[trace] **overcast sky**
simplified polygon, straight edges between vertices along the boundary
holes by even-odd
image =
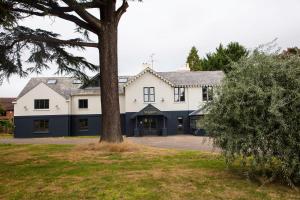
[[[175,70],[185,65],[186,58],[190,48],[194,45],[198,48],[200,56],[204,56],[207,52],[212,52],[220,43],[227,44],[232,41],[236,41],[251,49],[278,38],[278,46],[282,48],[300,46],[300,0],[144,0],[144,3],[130,2],[130,7],[122,19],[119,28],[119,72],[123,75],[132,75],[138,73],[142,68],[142,63],[150,62],[150,55],[154,53],[154,69],[158,71],[166,71]],[[65,37],[70,38],[74,37],[73,25],[67,21],[48,19],[32,18],[25,21],[23,25],[38,28],[50,29],[60,33]],[[31,77],[37,76],[34,74],[25,79],[14,77],[0,86],[0,97],[16,97]],[[98,50],[88,49],[84,52],[75,52],[84,56],[93,63],[98,64]],[[42,76],[53,76],[54,70],[44,72]]]

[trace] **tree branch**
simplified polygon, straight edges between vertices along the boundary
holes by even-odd
[[[59,44],[73,46],[88,47],[97,48],[99,47],[98,43],[92,43],[79,41],[75,39],[67,40],[63,40],[50,37],[35,36],[31,35],[29,36],[23,36],[18,39],[21,40],[30,40],[40,42],[44,42],[49,44],[53,43],[54,44]]]
[[[61,0],[65,3],[71,8],[84,20],[89,24],[95,28],[96,29],[100,30],[102,27],[101,21],[92,15],[88,12],[82,7],[80,5],[76,0]]]
[[[122,4],[118,9],[115,14],[116,14],[117,22],[118,24],[122,16],[127,10],[129,6],[128,2],[126,1],[128,0],[123,0],[123,3]]]
[[[55,16],[74,23],[80,27],[81,27],[96,34],[97,34],[98,31],[94,29],[94,28],[84,21],[73,15],[65,13],[59,10],[59,7],[51,6],[48,8],[43,5],[37,3],[32,5],[31,6],[35,9],[40,11],[42,12],[37,12],[32,10],[28,10],[23,8],[11,8],[11,10],[37,16],[43,17],[49,15]]]
[[[102,1],[92,1],[94,2],[78,3],[78,5],[86,9],[89,8],[97,8],[101,5],[105,5],[106,4]],[[73,8],[68,6],[69,7],[57,7],[58,10],[62,12],[73,12],[74,10]]]

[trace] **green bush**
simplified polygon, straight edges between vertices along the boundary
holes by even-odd
[[[300,58],[296,56],[285,58],[275,55],[268,55],[256,52],[256,53],[233,64],[233,71],[228,74],[224,81],[222,86],[218,92],[218,96],[215,101],[208,105],[210,112],[205,118],[205,127],[207,131],[214,139],[215,144],[222,148],[228,164],[231,164],[238,159],[242,159],[242,164],[247,166],[248,172],[258,172],[270,178],[280,178],[291,185],[300,183]]]

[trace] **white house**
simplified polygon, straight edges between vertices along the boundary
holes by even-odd
[[[192,72],[187,70],[183,71],[165,72],[157,72],[149,68],[145,68],[142,72],[135,76],[119,76],[119,93],[121,114],[122,128],[123,133],[128,136],[159,135],[163,135],[186,134],[191,133],[190,120],[190,114],[202,107],[208,101],[212,100],[213,96],[213,88],[221,84],[224,74],[222,71],[210,71]],[[15,137],[35,137],[93,135],[100,135],[101,115],[99,73],[86,84],[82,85],[78,80],[71,78],[51,77],[53,78],[32,78],[19,95],[14,105],[15,115]]]

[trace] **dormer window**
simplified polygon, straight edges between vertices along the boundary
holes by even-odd
[[[77,79],[78,80],[73,80],[73,84],[82,84],[82,81]]]
[[[129,78],[119,78],[119,83],[127,83],[128,79]]]
[[[51,79],[47,81],[47,84],[51,85],[52,84],[56,84],[57,82],[57,80],[53,79]]]

